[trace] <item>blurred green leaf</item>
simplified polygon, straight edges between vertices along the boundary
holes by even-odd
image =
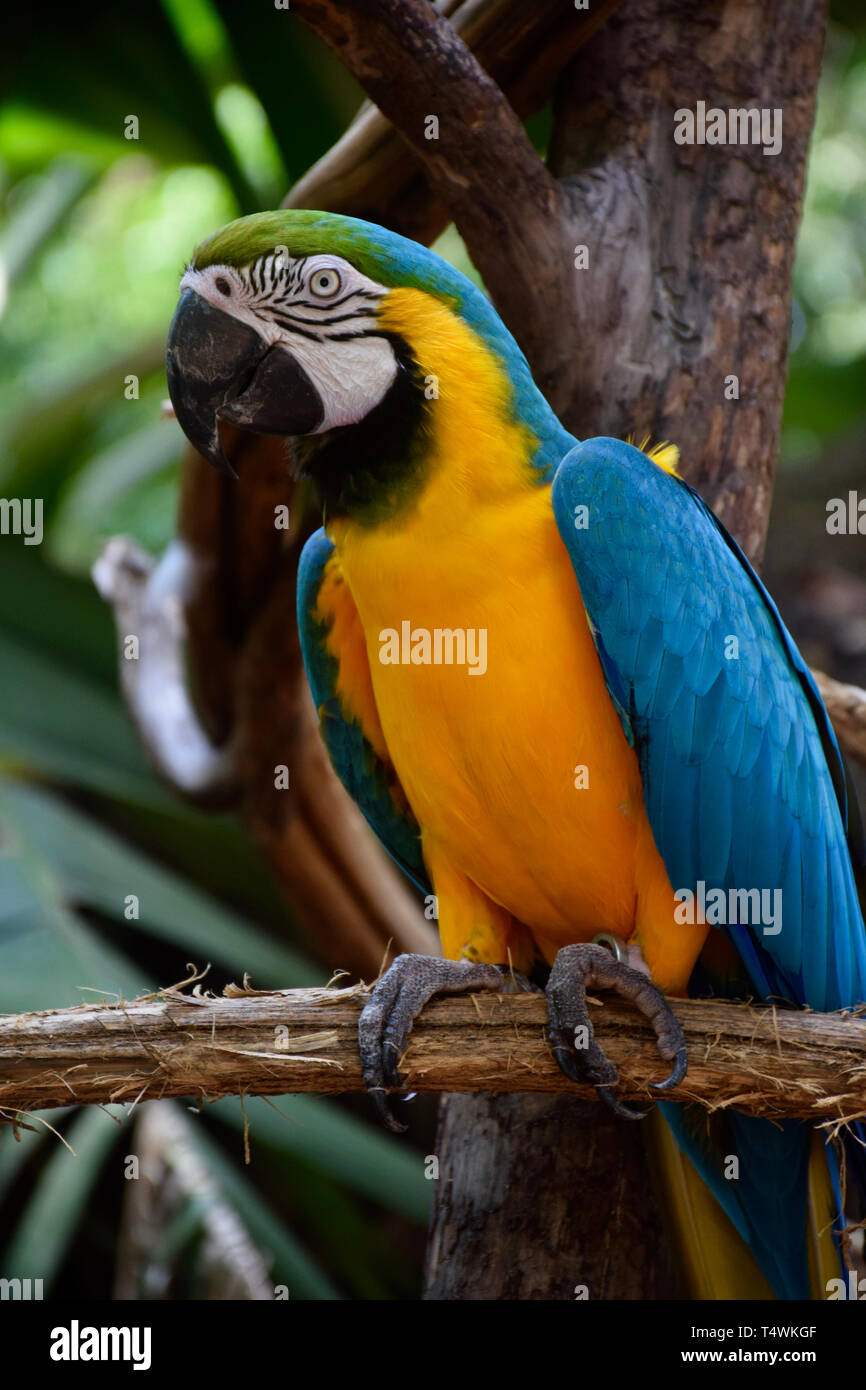
[[[143,930],[173,943],[186,953],[198,953],[198,964],[214,960],[237,972],[239,979],[246,970],[261,986],[297,987],[322,983],[322,971],[285,946],[268,938],[261,930],[138,851],[71,806],[39,789],[10,783],[3,788],[3,805],[23,839],[35,848],[51,868],[64,901],[96,909],[117,920],[123,938],[132,930]],[[124,902],[131,893],[138,898],[140,918],[134,925],[124,919]]]
[[[24,197],[17,200],[0,237],[0,314],[5,307],[5,294],[65,219],[69,211],[83,194],[93,177],[93,172],[82,160],[67,157],[54,160],[44,172],[32,179]]]
[[[179,487],[177,462],[184,449],[181,431],[174,421],[160,421],[140,428],[103,452],[96,454],[74,479],[61,500],[51,526],[48,552],[61,566],[84,572],[92,564],[106,540],[113,534],[126,534],[154,552],[165,547],[174,529]]]
[[[15,789],[0,780],[0,1013],[70,1006],[100,998],[133,997],[151,986],[146,974],[101,940],[67,906],[61,881],[49,860],[28,840],[26,827],[19,819],[13,801]]]
[[[264,6],[258,11],[256,24],[250,24],[248,14],[230,0],[216,0],[216,8],[228,35],[235,60],[246,84],[256,95],[267,115],[291,184],[334,144],[364,99],[364,93],[332,51],[289,9]]]
[[[156,338],[141,339],[134,347],[109,348],[97,366],[83,370],[68,358],[57,374],[40,367],[38,377],[27,384],[21,400],[20,362],[7,371],[6,393],[11,407],[0,430],[0,475],[4,492],[42,497],[47,518],[51,516],[55,500],[85,457],[144,424],[151,425],[159,420],[159,402],[165,392],[164,364],[165,344],[163,331]],[[123,400],[124,382],[129,374],[137,374],[142,384],[142,398],[132,406]],[[73,331],[72,323],[64,325],[63,338]],[[0,349],[0,377],[3,373],[3,355]],[[6,324],[13,337],[15,325]]]
[[[66,1254],[110,1150],[118,1142],[120,1128],[104,1110],[89,1109],[80,1111],[67,1127],[65,1137],[73,1153],[52,1136],[54,1147],[3,1256],[4,1278],[41,1278],[49,1289]]]
[[[22,1116],[22,1122],[16,1133],[11,1123],[0,1126],[0,1203],[4,1200],[23,1167],[38,1151],[43,1141],[52,1131],[47,1126],[55,1126],[67,1111],[63,1109],[47,1109]]]
[[[5,538],[0,545],[0,632],[20,646],[41,651],[63,669],[82,677],[108,692],[116,703],[117,661],[113,623],[110,610],[97,593],[91,580],[72,578],[45,564],[42,548],[26,546],[17,538]],[[4,688],[0,693],[0,727],[9,695]],[[38,687],[29,691],[32,699],[42,698]],[[2,754],[2,738],[0,734],[0,758]]]
[[[94,0],[84,9],[45,2],[36,26],[26,8],[12,8],[6,18],[0,73],[4,88],[15,103],[80,122],[84,114],[89,127],[123,139],[128,116],[137,117],[140,146],[168,161],[205,161],[224,171],[242,211],[255,211],[256,200],[216,121],[203,72],[178,40],[177,32],[158,3],[141,3],[131,25],[127,11],[110,0]],[[51,43],[45,43],[45,32],[50,32]]]
[[[65,668],[59,662],[28,647],[0,632],[0,665],[5,673],[0,704],[0,765],[22,765],[52,780],[63,781],[125,800],[158,807],[170,799],[148,768],[133,730],[117,700],[102,687]]]
[[[428,1219],[432,1184],[425,1179],[420,1154],[395,1141],[393,1137],[313,1096],[294,1095],[270,1098],[245,1098],[244,1107],[253,1140],[300,1157],[385,1207],[421,1224]],[[231,1097],[208,1106],[207,1113],[236,1128],[243,1128],[244,1116],[238,1099]]]

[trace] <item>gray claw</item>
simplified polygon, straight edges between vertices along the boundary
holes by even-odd
[[[650,1112],[651,1107],[643,1109],[618,1100],[610,1086],[602,1085],[595,1087],[599,1097],[610,1110],[619,1117],[628,1120],[640,1120],[646,1117]]]
[[[651,1083],[653,1090],[664,1091],[672,1089],[681,1084],[687,1072],[688,1064],[687,1052],[685,1046],[678,1049],[670,1075],[663,1082]]]
[[[657,1036],[660,1054],[667,1059],[674,1058],[671,1072],[665,1081],[653,1084],[653,1090],[666,1091],[680,1085],[687,1071],[687,1053],[682,1029],[663,994],[647,977],[614,957],[605,947],[593,944],[578,944],[562,948],[555,959],[547,986],[549,1020],[548,1037],[559,1067],[569,1079],[582,1083],[591,1082],[603,1102],[621,1118],[640,1119],[650,1110],[631,1106],[617,1099],[612,1089],[618,1079],[617,1071],[595,1039],[586,1001],[586,988],[611,989],[628,999],[652,1024]],[[577,1027],[586,1029],[587,1046],[579,1049],[574,1042]]]
[[[398,1067],[414,1022],[428,1001],[437,994],[453,994],[483,989],[501,991],[506,983],[506,968],[467,961],[444,960],[440,958],[405,954],[398,957],[383,977],[378,981],[360,1015],[358,1028],[359,1048],[365,1086],[383,1123],[394,1132],[403,1132],[408,1127],[394,1117],[387,1092],[404,1088]]]

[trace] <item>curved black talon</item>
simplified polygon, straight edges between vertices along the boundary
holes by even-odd
[[[555,959],[547,985],[548,1013],[548,1036],[559,1067],[568,1078],[578,1083],[591,1082],[600,1098],[618,1117],[631,1120],[645,1118],[650,1108],[638,1108],[620,1101],[612,1091],[618,1080],[617,1069],[596,1041],[586,1002],[586,988],[611,989],[628,999],[652,1024],[656,1032],[660,1054],[667,1060],[674,1059],[670,1074],[663,1082],[651,1084],[655,1091],[667,1091],[679,1085],[687,1072],[687,1052],[681,1027],[662,993],[649,977],[618,960],[604,947],[592,944],[579,944],[562,948]],[[578,1027],[585,1030],[585,1046],[577,1046],[576,1035]]]
[[[653,1090],[664,1091],[675,1088],[684,1080],[688,1067],[687,1051],[684,1045],[678,1050],[674,1059],[674,1064],[670,1074],[664,1081],[650,1084]]]
[[[398,1067],[414,1022],[427,1002],[437,994],[453,994],[478,990],[502,991],[508,987],[512,972],[509,967],[405,954],[397,957],[391,967],[375,986],[360,1015],[358,1029],[359,1047],[364,1083],[382,1122],[394,1132],[403,1132],[408,1127],[394,1117],[387,1092],[404,1088]],[[521,977],[517,977],[521,985],[530,986]]]
[[[640,1108],[619,1100],[609,1086],[596,1086],[596,1091],[599,1097],[612,1112],[621,1118],[631,1120],[641,1120],[649,1114],[652,1107]]]

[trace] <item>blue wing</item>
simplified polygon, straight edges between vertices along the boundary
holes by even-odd
[[[772,601],[741,551],[693,489],[623,441],[602,438],[584,442],[567,454],[556,473],[552,495],[557,524],[572,560],[611,697],[639,758],[650,825],[674,888],[781,889],[781,930],[742,920],[725,925],[760,996],[781,996],[820,1011],[857,1004],[866,997],[866,937],[851,860],[863,860],[859,816],[850,818],[843,761],[819,693]],[[808,1296],[805,1254],[806,1130],[790,1121],[774,1131],[768,1123],[730,1112],[709,1139],[705,1120],[682,1106],[665,1107],[673,1131],[783,1296]],[[746,1182],[726,1182],[720,1159],[727,1142],[740,1157]]]
[[[326,648],[328,629],[316,613],[323,572],[335,549],[321,528],[308,539],[299,562],[297,586],[298,627],[304,663],[313,698],[319,714],[322,737],[339,778],[392,858],[425,894],[431,891],[422,856],[419,828],[401,794],[394,770],[378,757],[361,725],[344,712],[337,690],[339,659]]]
[[[778,994],[821,1011],[859,1003],[866,993],[866,939],[847,838],[848,818],[845,774],[837,743],[816,687],[772,601],[734,541],[691,488],[622,440],[598,439],[582,443],[563,459],[553,484],[553,506],[594,630],[608,687],[639,756],[650,825],[674,887],[782,889],[781,924],[732,923],[727,928],[761,995]],[[588,508],[587,529],[575,529],[575,508]]]

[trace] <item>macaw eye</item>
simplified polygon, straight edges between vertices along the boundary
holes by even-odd
[[[333,297],[339,290],[341,285],[341,279],[339,274],[335,269],[325,268],[314,272],[310,278],[309,287],[312,293],[318,297],[327,298]]]
[[[225,277],[217,277],[214,282],[216,289],[223,295],[228,297],[231,293],[231,286]]]

